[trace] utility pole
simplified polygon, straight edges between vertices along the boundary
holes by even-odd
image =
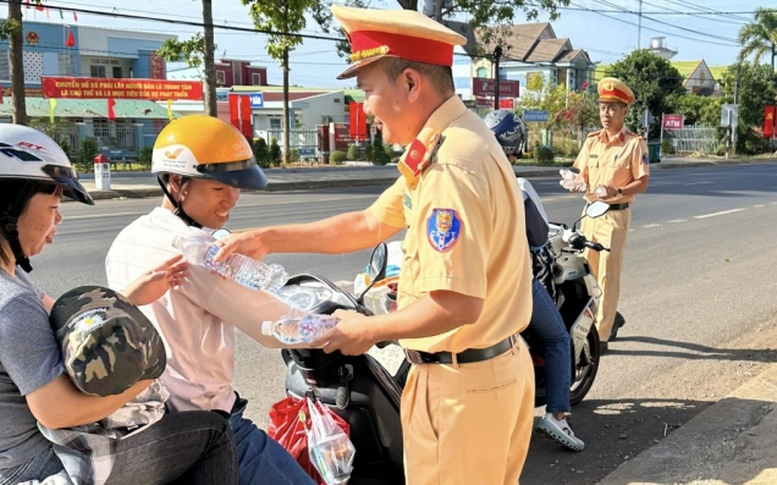
[[[637,50],[641,49],[641,41],[642,19],[642,7],[643,1],[639,0],[639,5],[638,26],[638,35]]]
[[[494,102],[493,109],[495,110],[499,109],[500,82],[499,71],[499,66],[500,60],[502,53],[502,49],[498,44],[494,51],[494,78],[495,82],[494,91]]]
[[[738,114],[738,100],[740,83],[741,65],[741,60],[737,64],[737,70],[734,91],[734,105],[736,108]],[[736,154],[737,136],[737,128],[733,127],[731,132],[732,146],[733,146],[732,151]]]
[[[442,6],[443,0],[435,0],[435,3],[434,18],[437,22],[441,22],[442,20]]]

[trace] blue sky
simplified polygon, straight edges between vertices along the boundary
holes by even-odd
[[[735,61],[739,49],[734,43],[741,26],[749,19],[756,8],[767,3],[762,0],[642,0],[643,17],[640,46],[647,47],[652,36],[663,36],[667,46],[678,52],[674,60],[696,60],[704,58],[709,65],[728,65]],[[594,62],[612,63],[636,48],[638,40],[638,15],[623,10],[635,12],[639,9],[639,0],[571,0],[570,6],[561,10],[561,17],[552,23],[557,36],[570,38],[575,48],[586,49]],[[334,53],[334,43],[321,40],[307,40],[292,54],[290,79],[293,84],[321,87],[349,87],[354,81],[336,81],[335,77],[346,63]],[[43,0],[51,6],[93,9],[154,17],[201,21],[201,5],[199,0],[137,0],[117,2],[110,0]],[[281,84],[281,73],[276,62],[266,55],[264,35],[216,30],[217,57],[241,58],[268,67],[270,84]],[[78,24],[113,28],[170,33],[186,39],[195,32],[196,28],[149,21],[137,21],[78,13]],[[218,25],[252,27],[247,8],[237,0],[214,0],[214,22]],[[395,0],[374,0],[377,8],[399,8]],[[25,10],[33,20],[46,21],[45,13]],[[316,24],[311,21],[304,32],[312,34],[318,33]],[[59,22],[59,14],[52,9],[50,20]],[[7,9],[1,8],[0,15],[5,17]],[[65,20],[72,20],[72,15],[65,15]],[[719,12],[738,12],[723,15]]]

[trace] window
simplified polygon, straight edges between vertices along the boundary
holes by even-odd
[[[43,69],[43,52],[35,52],[24,50],[23,56],[24,82],[40,82],[40,77],[44,74]]]
[[[122,78],[123,76],[123,70],[121,66],[114,66],[112,69],[112,77],[115,78]]]
[[[261,85],[261,74],[257,73],[252,73],[252,85]]]
[[[5,80],[10,80],[10,70],[9,55],[8,50],[2,49],[0,52],[0,79]]]
[[[76,61],[78,56],[67,53],[57,53],[58,61],[59,75],[73,76],[76,72]]]
[[[281,130],[282,126],[281,119],[276,117],[272,117],[274,118],[269,118],[269,123],[271,131],[272,130]]]
[[[489,76],[489,71],[486,67],[481,67],[477,69],[477,72],[476,77],[481,78],[488,78]]]
[[[216,80],[217,84],[226,84],[225,79],[225,72],[221,70],[217,70],[216,73]]]
[[[90,73],[91,77],[96,78],[106,78],[106,71],[105,66],[101,65],[91,65],[90,68]]]

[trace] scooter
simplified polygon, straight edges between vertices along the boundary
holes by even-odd
[[[402,389],[395,378],[398,373],[406,376],[409,366],[401,349],[395,343],[383,343],[361,356],[346,356],[337,351],[330,354],[318,349],[286,349],[281,352],[287,367],[285,386],[288,394],[300,398],[314,395],[350,424],[350,437],[356,451],[349,485],[404,485],[403,452],[399,409]],[[300,274],[289,279],[285,287],[278,292],[279,296],[296,308],[311,313],[330,314],[339,309],[352,310],[367,315],[373,314],[364,304],[364,292],[357,297],[339,288],[325,277],[313,274]],[[378,245],[373,252],[369,267],[369,275],[374,284],[386,275],[386,245]],[[375,357],[375,353],[381,357],[381,363]],[[397,374],[389,373],[392,367]]]

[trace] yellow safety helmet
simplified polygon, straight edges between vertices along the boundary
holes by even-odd
[[[211,179],[238,188],[264,189],[267,184],[266,176],[256,162],[250,145],[242,133],[231,125],[215,117],[197,114],[185,116],[173,121],[161,131],[154,144],[152,158],[152,174],[176,174],[188,177]]]

